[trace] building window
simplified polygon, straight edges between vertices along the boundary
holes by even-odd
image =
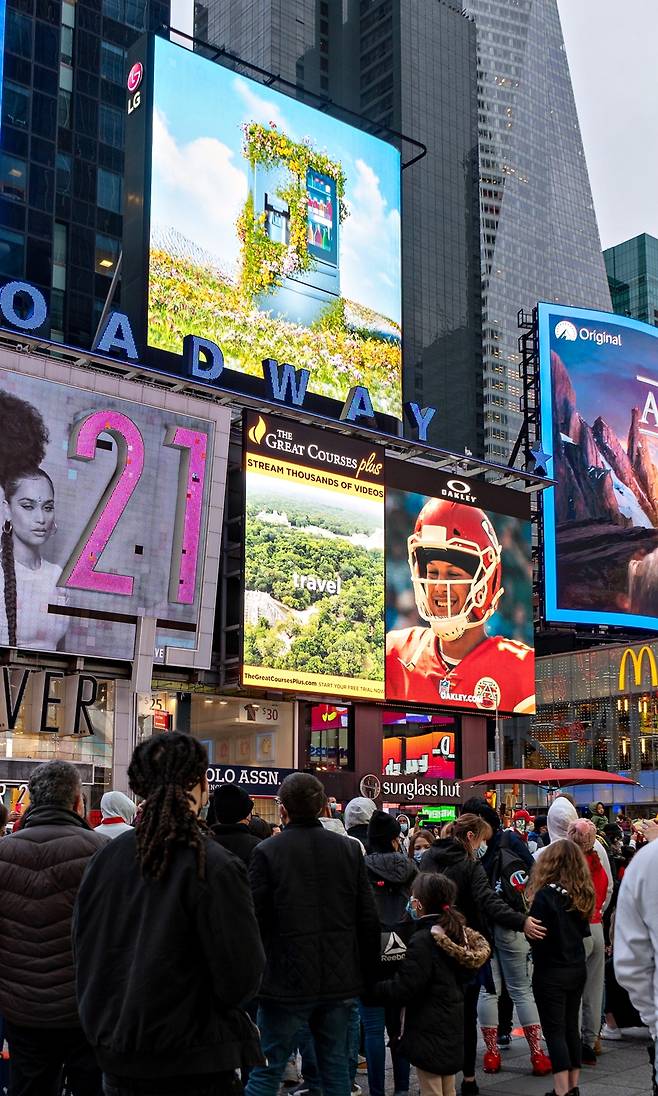
[[[29,122],[30,100],[30,89],[6,81],[3,91],[2,116],[3,125],[7,123],[22,128],[27,128]]]
[[[104,15],[118,22],[127,24],[138,29],[144,29],[145,15],[146,6],[144,0],[103,0],[102,7]]]
[[[0,226],[0,274],[9,277],[19,277],[24,275],[24,247],[25,239],[23,234],[14,232]]]
[[[116,264],[119,253],[119,240],[105,235],[96,234],[95,261],[95,267],[96,273],[112,276],[116,269]]]
[[[72,65],[73,61],[73,28],[69,26],[63,25],[61,29],[60,50],[60,57],[62,62],[68,65]]]
[[[70,128],[71,120],[71,92],[60,87],[58,94],[58,104],[57,108],[58,118],[58,125],[63,128]]]
[[[32,52],[32,21],[29,17],[10,8],[7,13],[6,32],[6,49],[11,52],[23,57],[31,58]]]
[[[0,153],[0,192],[3,197],[13,199],[17,201],[24,201],[26,194],[27,171],[25,161],[15,158],[4,153]]]
[[[122,212],[122,179],[120,175],[99,167],[97,179],[97,203],[99,207],[106,209],[119,214]]]
[[[67,240],[67,225],[55,222],[53,234],[53,255],[52,278],[52,287],[59,290],[64,291],[66,287]]]
[[[102,40],[101,45],[101,76],[110,81],[117,84],[122,84],[124,79],[125,69],[125,50],[111,43]]]
[[[120,110],[114,107],[101,103],[99,107],[99,140],[102,142],[115,148],[122,149],[124,142],[124,113]]]
[[[58,152],[56,156],[56,193],[66,195],[71,195],[72,173],[72,164],[70,155]]]

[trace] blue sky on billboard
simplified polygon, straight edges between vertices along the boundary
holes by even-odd
[[[314,147],[341,162],[346,176],[346,200],[350,213],[340,229],[341,294],[400,323],[401,309],[399,265],[400,241],[400,159],[397,150],[385,142],[284,95],[157,38],[152,207],[152,226],[173,227],[204,250],[212,252],[225,268],[234,269],[239,257],[239,242],[234,226],[249,192],[248,164],[242,154],[242,124],[254,121],[269,126],[272,122],[295,142],[309,136]],[[397,265],[386,260],[397,256]]]
[[[555,621],[622,626],[658,630],[658,605],[653,604],[652,559],[658,544],[658,523],[653,484],[658,472],[658,328],[630,318],[597,311],[539,303],[539,327],[542,448],[554,458],[551,470],[559,485],[543,492],[546,619]],[[638,567],[643,586],[633,593],[632,567]],[[555,451],[559,425],[562,452]],[[560,423],[554,427],[554,414],[560,416]],[[571,435],[566,430],[566,422],[572,422]]]

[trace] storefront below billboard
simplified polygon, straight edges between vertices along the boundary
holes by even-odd
[[[156,686],[153,693],[140,696],[138,708],[138,733],[142,738],[158,732],[158,723],[168,722],[167,730],[192,734],[207,749],[209,764],[209,779],[212,785],[230,782],[246,787],[257,805],[257,813],[270,822],[277,819],[276,795],[281,781],[270,778],[270,774],[293,771],[294,765],[294,704],[222,696],[203,691],[184,691],[163,685],[162,689]]]

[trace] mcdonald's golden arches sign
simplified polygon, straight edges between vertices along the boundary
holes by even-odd
[[[654,652],[649,646],[643,645],[637,652],[631,647],[626,648],[621,657],[619,668],[619,692],[623,692],[627,687],[627,665],[629,661],[633,668],[633,679],[635,686],[641,686],[643,679],[643,668],[645,657],[648,663],[650,671],[650,683],[652,688],[658,688],[658,671]]]

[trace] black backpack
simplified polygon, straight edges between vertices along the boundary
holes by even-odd
[[[494,890],[515,910],[519,912],[527,912],[525,893],[529,878],[528,866],[511,845],[509,834],[503,833],[494,864],[491,877]]]
[[[379,978],[384,979],[392,977],[399,962],[404,959],[408,942],[415,925],[406,912],[408,897],[408,890],[387,880],[383,880],[378,874],[367,867],[368,874],[374,895],[381,927],[381,948]]]

